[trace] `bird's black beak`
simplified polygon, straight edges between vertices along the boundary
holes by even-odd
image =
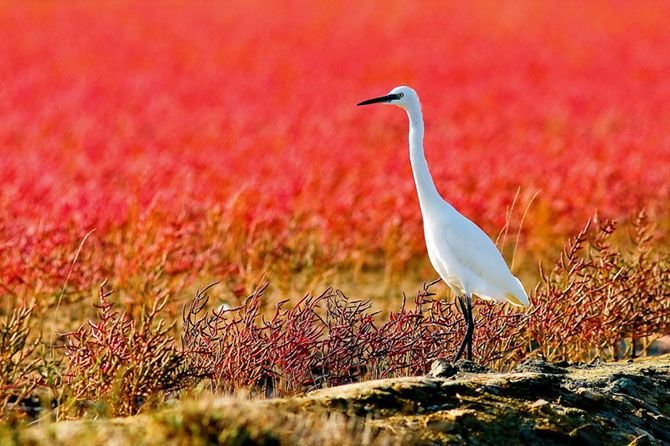
[[[387,103],[392,101],[393,100],[397,100],[401,98],[402,97],[398,94],[391,94],[387,95],[363,101],[357,104],[357,106],[367,105],[377,103]]]

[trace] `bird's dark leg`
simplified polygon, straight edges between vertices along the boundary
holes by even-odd
[[[454,362],[458,361],[463,355],[466,346],[468,349],[468,360],[472,360],[472,341],[475,330],[475,321],[472,315],[472,298],[469,296],[458,296],[458,304],[459,308],[463,314],[463,319],[465,319],[466,330],[465,331],[465,336],[454,358]]]
[[[466,333],[460,345],[456,355],[454,358],[453,362],[457,362],[461,357],[463,353],[468,342],[468,334],[470,330],[470,326],[467,306],[463,296],[458,296],[457,299],[459,308],[463,315],[466,323],[467,327]]]
[[[466,296],[466,301],[468,320],[467,322],[468,324],[466,335],[466,337],[468,340],[468,351],[467,356],[468,360],[472,360],[473,356],[472,351],[473,338],[475,325],[472,312],[472,305],[471,296]]]

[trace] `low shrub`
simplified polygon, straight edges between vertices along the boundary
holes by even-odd
[[[111,291],[106,290],[104,282],[100,289],[97,321],[89,321],[73,332],[64,334],[66,365],[64,375],[64,392],[59,410],[61,416],[80,415],[93,409],[106,415],[121,416],[135,414],[150,400],[156,400],[180,389],[192,378],[191,372],[184,366],[184,357],[169,334],[173,325],[156,318],[167,303],[167,297],[156,300],[153,305],[143,311],[139,321],[132,320],[125,312],[114,311],[112,303],[108,301]]]

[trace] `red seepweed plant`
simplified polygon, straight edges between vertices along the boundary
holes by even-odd
[[[208,292],[214,284],[201,289],[183,310],[182,347],[178,346],[170,332],[173,326],[161,317],[167,298],[158,299],[135,320],[128,313],[115,311],[104,282],[101,287],[97,318],[64,335],[64,356],[49,364],[35,355],[36,341],[30,341],[31,306],[18,311],[0,322],[0,349],[3,359],[0,394],[5,416],[8,408],[27,410],[20,403],[38,386],[50,388],[57,403],[56,418],[96,414],[124,415],[136,413],[150,402],[157,402],[203,380],[215,392],[249,391],[269,395],[290,395],[312,389],[371,379],[425,374],[435,358],[451,359],[465,331],[463,319],[451,297],[437,298],[433,282],[425,283],[412,300],[404,294],[398,308],[382,319],[373,309],[371,301],[351,299],[340,291],[329,288],[319,295],[307,294],[292,304],[287,300],[281,301],[268,313],[261,310],[268,284],[261,285],[236,308],[221,306],[208,311]],[[551,272],[541,271],[541,281],[531,295],[532,308],[524,311],[475,299],[476,334],[475,351],[477,362],[499,370],[509,369],[527,356],[539,356],[549,360],[587,361],[595,357],[611,358],[644,353],[651,340],[670,331],[670,255],[653,243],[653,228],[643,211],[629,224],[628,245],[619,240],[615,245],[611,238],[622,235],[613,221],[593,219],[564,248]],[[57,367],[59,379],[50,384],[36,374],[51,367]]]
[[[194,376],[183,365],[183,356],[178,350],[170,334],[172,326],[156,318],[166,304],[166,298],[159,299],[143,311],[139,321],[132,320],[126,313],[113,310],[113,304],[107,300],[112,291],[106,291],[104,282],[100,287],[100,303],[95,305],[98,310],[98,321],[89,321],[73,332],[64,334],[66,366],[63,376],[64,386],[59,411],[66,417],[73,411],[76,416],[83,413],[95,402],[103,402],[102,412],[116,416],[130,415],[138,412],[147,400],[179,390]]]
[[[612,5],[607,2],[574,2],[573,7],[530,1],[491,9],[489,0],[461,2],[425,2],[421,9],[381,8],[350,8],[343,2],[318,3],[297,0],[282,8],[243,3],[180,2],[158,14],[153,5],[122,0],[108,2],[8,2],[0,8],[0,78],[4,79],[0,105],[0,294],[14,297],[35,296],[41,306],[68,283],[66,299],[82,299],[91,285],[109,277],[117,288],[133,294],[160,273],[186,276],[191,281],[214,276],[243,298],[261,270],[290,282],[297,273],[325,284],[328,271],[383,270],[387,277],[420,277],[412,268],[424,259],[424,245],[416,195],[404,148],[405,123],[388,124],[355,110],[352,105],[371,92],[405,81],[418,89],[428,113],[427,155],[438,188],[448,188],[449,202],[492,234],[502,227],[507,215],[519,230],[523,206],[541,189],[529,212],[520,247],[531,258],[548,256],[596,207],[612,218],[622,218],[633,208],[669,209],[670,189],[667,174],[670,165],[667,73],[670,62],[670,33],[664,21],[649,18],[670,15],[670,2],[659,0]],[[92,228],[96,228],[72,270],[71,256]],[[519,206],[508,216],[506,210],[519,189]]]
[[[250,388],[262,389],[273,394],[290,394],[312,388],[337,385],[368,379],[425,374],[434,359],[453,356],[465,328],[455,303],[436,299],[430,289],[437,281],[423,285],[410,307],[405,296],[399,310],[391,312],[387,322],[379,322],[369,300],[352,300],[339,290],[328,289],[318,296],[306,295],[290,308],[285,308],[287,301],[279,302],[269,320],[259,313],[260,301],[267,287],[267,283],[258,288],[238,308],[206,310],[208,286],[199,292],[183,314],[184,332],[182,340],[189,366],[208,378],[214,389],[228,391]],[[477,349],[479,361],[485,364],[501,366],[503,362],[520,356],[519,350],[527,345],[521,334],[531,313],[513,313],[501,306],[479,301],[476,305],[476,323],[484,328]]]
[[[266,315],[265,289],[256,290],[239,308],[208,313],[204,296],[187,309],[182,348],[172,338],[171,319],[157,307],[152,321],[134,313],[156,289],[179,290],[206,277],[217,277],[237,299],[247,295],[265,272],[285,291],[301,283],[358,282],[360,270],[379,281],[373,295],[423,276],[427,266],[415,189],[403,144],[407,129],[402,121],[387,124],[358,112],[353,104],[397,78],[416,87],[428,110],[427,156],[437,184],[455,206],[492,234],[507,221],[506,232],[519,234],[517,258],[523,278],[536,278],[535,260],[551,258],[596,207],[609,218],[624,219],[631,210],[645,205],[666,234],[669,226],[670,166],[667,72],[670,61],[670,29],[661,18],[670,14],[670,2],[572,2],[576,8],[550,2],[529,2],[491,8],[490,1],[424,2],[423,8],[349,8],[346,3],[294,1],[282,8],[259,7],[255,2],[180,2],[158,11],[151,2],[6,2],[0,9],[0,72],[4,83],[0,97],[0,323],[0,413],[44,384],[55,392],[64,414],[75,415],[99,406],[106,413],[134,413],[151,400],[203,377],[217,390],[266,389],[275,395],[372,378],[424,373],[434,357],[450,357],[464,329],[458,310],[429,286],[392,307],[387,320],[375,314],[368,300],[356,301],[334,290],[281,305]],[[530,313],[476,301],[476,358],[496,369],[509,368],[528,354],[573,361],[644,354],[654,338],[670,331],[668,240],[651,240],[651,228],[643,213],[630,224],[630,250],[615,223],[594,220],[541,275]],[[95,320],[64,337],[67,346],[42,359],[35,334],[53,321],[53,308],[61,307],[56,325],[63,331],[79,325],[89,288],[107,278],[126,296],[127,314],[102,306]],[[176,384],[179,367],[192,377]]]
[[[579,234],[567,243],[553,269],[548,273],[540,268],[541,282],[533,296],[536,313],[530,321],[528,335],[534,348],[547,359],[577,361],[595,357],[616,358],[621,356],[620,346],[627,339],[631,356],[636,355],[636,340],[644,338],[647,342],[670,332],[670,253],[652,246],[652,229],[645,212],[641,210],[631,224],[629,234],[631,249],[614,249],[609,241],[616,228],[615,221],[591,219]]]
[[[351,300],[344,293],[329,288],[319,296],[307,295],[287,309],[287,301],[280,302],[268,320],[258,311],[267,283],[256,289],[239,308],[206,311],[208,288],[200,291],[183,315],[184,329],[183,344],[190,366],[209,379],[213,388],[226,391],[248,388],[264,389],[273,394],[289,394],[316,387],[337,385],[366,379],[425,374],[434,358],[452,358],[465,329],[461,316],[453,300],[435,299],[431,288],[437,281],[424,284],[410,306],[404,294],[399,310],[390,312],[388,320],[380,322],[369,300]],[[531,295],[532,307],[525,311],[475,299],[476,326],[475,354],[478,362],[496,369],[508,369],[527,356],[538,355],[550,360],[586,361],[596,357],[617,358],[620,342],[644,338],[648,341],[670,331],[669,265],[667,253],[651,248],[651,227],[644,212],[640,212],[631,225],[630,241],[633,249],[614,249],[609,241],[617,226],[611,221],[589,222],[579,234],[568,242],[551,272],[541,271],[541,281]]]

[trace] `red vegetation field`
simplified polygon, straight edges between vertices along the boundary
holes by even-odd
[[[161,272],[199,277],[206,273],[249,291],[266,270],[271,281],[281,282],[300,269],[315,277],[333,268],[384,267],[402,272],[408,261],[425,257],[415,193],[407,158],[405,117],[395,109],[356,109],[355,102],[383,93],[399,83],[413,85],[421,95],[427,117],[427,155],[440,191],[459,209],[494,235],[503,227],[508,207],[519,189],[510,235],[534,193],[521,242],[541,254],[547,245],[558,246],[597,210],[609,217],[624,218],[644,206],[652,210],[668,208],[670,159],[670,33],[664,19],[670,12],[667,2],[539,4],[501,6],[486,0],[467,7],[458,2],[423,2],[420,7],[343,3],[320,5],[297,1],[280,8],[257,2],[133,4],[24,2],[3,5],[0,14],[0,176],[2,183],[0,194],[0,281],[4,293],[21,295],[62,289],[78,244],[92,228],[68,282],[70,290],[90,290],[106,278],[123,286]]]
[[[39,320],[70,330],[94,314],[88,305],[105,279],[116,292],[111,298],[137,317],[140,305],[171,295],[167,307],[173,317],[193,289],[219,279],[216,293],[236,306],[266,278],[276,295],[323,291],[325,284],[336,284],[355,297],[400,296],[400,283],[416,288],[437,276],[427,264],[417,200],[407,155],[405,115],[388,107],[358,109],[354,104],[404,83],[418,90],[426,117],[428,160],[441,194],[494,237],[503,232],[500,242],[508,259],[513,257],[528,290],[541,281],[537,261],[554,262],[569,236],[575,236],[597,211],[601,218],[628,220],[644,208],[659,232],[657,247],[667,253],[670,200],[670,3],[662,1],[474,2],[298,2],[254,2],[0,2],[0,278],[1,316],[34,299]],[[590,288],[594,303],[591,323],[566,326],[527,317],[511,333],[525,333],[530,337],[509,347],[541,350],[550,357],[576,359],[578,353],[540,347],[532,336],[559,335],[569,328],[577,341],[610,331],[610,324],[592,319],[610,303]],[[71,361],[63,377],[78,376],[82,395],[96,394],[93,377],[75,373],[88,368],[101,353],[89,341],[104,324],[69,335],[67,347]],[[565,267],[537,295],[554,303],[536,310],[552,321],[583,288],[562,288],[578,269]],[[638,334],[618,331],[596,348],[605,350],[624,337],[645,336],[668,328],[665,320],[654,323],[635,307],[626,313]],[[610,251],[586,260],[588,268],[608,265],[606,272],[577,277],[584,282],[621,279]],[[425,372],[424,356],[434,357],[439,344],[427,342],[427,350],[393,359],[402,371]],[[160,346],[162,359],[171,365],[177,348],[163,343],[167,332],[161,327],[136,342]],[[653,272],[644,251],[649,275],[637,277],[634,290],[647,289],[645,280],[667,278],[667,269]],[[216,365],[206,376],[224,378],[216,358],[198,358],[201,367]],[[326,323],[313,337],[312,351],[328,352],[318,335],[329,331]],[[506,356],[487,344],[480,352],[492,361]],[[392,316],[409,318],[399,300],[390,302]],[[632,289],[619,282],[612,299],[625,299]],[[300,387],[304,376],[282,383],[287,393]],[[665,302],[667,288],[661,285],[652,298]],[[626,260],[632,278],[643,263]],[[137,396],[132,394],[121,413],[132,412]],[[353,378],[380,376],[371,367]],[[243,387],[250,383],[222,383],[219,388]],[[374,282],[361,289],[364,274]],[[462,329],[452,324],[450,335]]]

